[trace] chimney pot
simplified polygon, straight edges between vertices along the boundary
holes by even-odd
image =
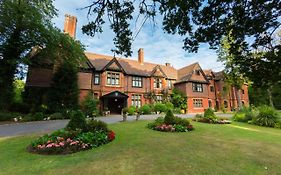
[[[76,34],[77,18],[74,16],[73,16],[66,14],[65,16],[64,29],[64,33],[68,33],[71,37],[75,39],[76,35]]]
[[[141,64],[145,63],[144,62],[144,52],[143,48],[140,48],[138,51],[138,62]]]
[[[166,66],[171,66],[171,64],[169,63],[165,63]]]

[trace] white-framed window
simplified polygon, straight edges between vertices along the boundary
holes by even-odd
[[[193,99],[193,106],[194,108],[198,108],[203,107],[203,100],[201,99]]]
[[[203,84],[199,83],[194,83],[192,84],[193,92],[203,92]]]
[[[172,89],[173,85],[172,80],[168,80],[168,89]]]
[[[156,102],[162,103],[163,99],[163,96],[161,95],[156,95]]]
[[[107,75],[107,85],[120,85],[120,73],[108,72]]]
[[[142,87],[142,77],[132,77],[132,87]]]
[[[95,85],[99,85],[100,83],[100,74],[96,73],[94,75],[94,83]]]
[[[132,106],[141,107],[141,95],[137,94],[133,94],[132,97]]]
[[[160,78],[154,78],[154,88],[162,88],[162,79]]]

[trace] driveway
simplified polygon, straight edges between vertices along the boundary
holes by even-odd
[[[54,131],[65,127],[67,124],[69,120],[53,120],[49,121],[45,121],[29,122],[22,123],[8,124],[0,125],[0,137],[6,137],[24,135],[28,134],[41,133],[46,133]],[[97,119],[105,122],[109,124],[114,123],[116,123],[122,121],[122,116],[120,115],[110,115],[112,116],[102,117],[98,117]],[[152,120],[162,115],[141,115],[141,120]],[[181,115],[176,115],[185,118],[192,118],[196,115],[194,114],[179,114]],[[226,117],[230,118],[233,114],[216,114],[217,116]],[[135,116],[128,116],[127,121],[131,121],[135,120]]]

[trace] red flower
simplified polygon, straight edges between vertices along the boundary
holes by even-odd
[[[113,131],[109,131],[107,135],[108,136],[108,140],[111,141],[115,139],[115,133]]]

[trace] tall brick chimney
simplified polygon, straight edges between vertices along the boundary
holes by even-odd
[[[140,48],[138,51],[138,62],[141,64],[145,63],[144,62],[144,52],[143,48]]]
[[[64,32],[69,34],[69,35],[75,39],[76,35],[76,31],[77,19],[75,16],[73,16],[66,14],[65,17],[64,28]]]

